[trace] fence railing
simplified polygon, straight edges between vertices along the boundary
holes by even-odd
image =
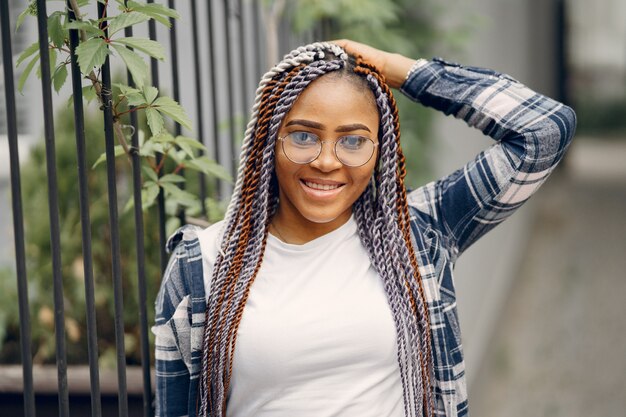
[[[148,21],[146,30],[150,39],[169,43],[169,69],[152,58],[150,64],[152,85],[172,92],[173,98],[192,112],[196,125],[194,131],[216,161],[226,166],[233,175],[236,171],[237,140],[241,137],[242,121],[247,118],[253,90],[259,77],[268,64],[264,58],[265,41],[260,1],[226,0],[201,2],[167,0],[167,6],[180,11],[187,18],[182,21],[171,20],[171,30],[160,40],[154,20]],[[31,323],[22,189],[20,166],[12,41],[13,29],[8,1],[1,1],[0,7],[7,128],[10,158],[10,175],[17,287],[19,311],[23,401],[23,416],[36,416],[36,394],[33,381],[33,353],[31,347]],[[59,190],[55,148],[54,102],[50,75],[46,0],[37,0],[37,28],[41,68],[41,89],[48,199],[48,209],[53,287],[58,410],[60,416],[70,416],[70,407],[65,322],[63,254],[59,208]],[[78,30],[70,30],[71,73],[78,181],[78,199],[81,229],[82,250],[90,395],[90,416],[102,416],[97,317],[90,209],[89,180],[94,171],[88,166],[82,79],[75,52],[79,42]],[[129,416],[124,321],[124,283],[131,279],[122,275],[118,197],[119,180],[115,160],[113,117],[109,102],[111,91],[111,69],[107,60],[102,68],[104,136],[106,154],[111,284],[114,296],[113,316],[117,370],[117,407],[119,416]],[[136,112],[131,112],[131,170],[134,206],[134,234],[136,250],[138,308],[141,358],[142,406],[144,416],[152,416],[151,349],[148,328],[148,295],[146,273],[145,227],[141,193],[142,175],[139,156],[139,125]],[[199,174],[197,193],[204,202],[209,195],[224,200],[228,197],[229,185]],[[166,229],[166,202],[161,191],[157,201],[160,270],[168,263],[165,251]],[[279,42],[283,50],[308,39],[292,40],[281,30],[283,38]],[[98,16],[104,16],[107,12],[105,3],[97,2]],[[69,5],[67,18],[71,21],[76,19]],[[181,222],[187,221],[183,210],[177,214]],[[127,27],[125,36],[133,37],[133,28]],[[176,123],[174,132],[179,135],[183,128]],[[220,125],[227,120],[226,135]],[[193,73],[191,77],[180,73],[184,63],[185,74]],[[202,216],[209,215],[203,203]],[[128,74],[128,83],[132,86],[132,77]]]

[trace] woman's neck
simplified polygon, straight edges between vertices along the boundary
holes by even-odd
[[[307,219],[300,215],[291,215],[283,210],[279,207],[271,222],[269,231],[285,243],[294,244],[305,244],[337,229],[343,225],[350,219],[351,211],[344,212],[338,217],[328,222],[320,223],[314,222]]]

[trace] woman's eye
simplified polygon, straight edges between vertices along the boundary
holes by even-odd
[[[340,141],[340,145],[346,149],[351,150],[357,150],[362,148],[365,144],[368,139],[360,136],[343,136]]]
[[[317,143],[318,139],[316,136],[308,132],[293,132],[289,134],[289,138],[296,144],[302,146],[310,145],[314,145]]]

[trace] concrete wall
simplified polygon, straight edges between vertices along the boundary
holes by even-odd
[[[470,4],[447,1],[451,16],[446,16],[447,26],[469,18],[477,21],[472,34],[466,41],[466,47],[461,53],[444,55],[445,58],[465,64],[492,68],[509,74],[534,89],[548,95],[555,95],[555,53],[554,49],[556,28],[552,1],[528,0],[471,0]],[[483,356],[498,318],[498,313],[510,295],[509,290],[512,280],[516,277],[521,257],[528,239],[527,226],[532,215],[532,200],[512,217],[474,245],[459,260],[456,267],[456,280],[460,320],[462,326],[469,384],[471,390],[472,378],[477,375],[483,360],[491,360]],[[491,144],[491,140],[478,131],[468,128],[463,122],[437,114],[433,136],[434,147],[432,157],[434,161],[435,176],[445,175],[460,167],[477,153]]]

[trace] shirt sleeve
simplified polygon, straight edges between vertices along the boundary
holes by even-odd
[[[189,365],[191,353],[190,341],[190,331],[191,325],[188,311],[190,294],[182,275],[185,269],[180,267],[184,259],[183,245],[181,244],[176,249],[171,256],[162,281],[155,305],[155,324],[152,328],[155,338],[155,347],[156,417],[188,416],[188,400],[190,389],[190,369]]]
[[[454,173],[418,188],[409,195],[409,204],[415,208],[440,230],[454,259],[480,237],[507,218],[529,198],[547,178],[562,158],[574,134],[576,123],[575,113],[572,109],[530,89],[509,76],[492,70],[463,66],[436,58],[432,61],[420,60],[415,64],[414,70],[402,86],[400,90],[412,100],[463,120],[470,126],[478,129],[495,140],[494,144]]]

